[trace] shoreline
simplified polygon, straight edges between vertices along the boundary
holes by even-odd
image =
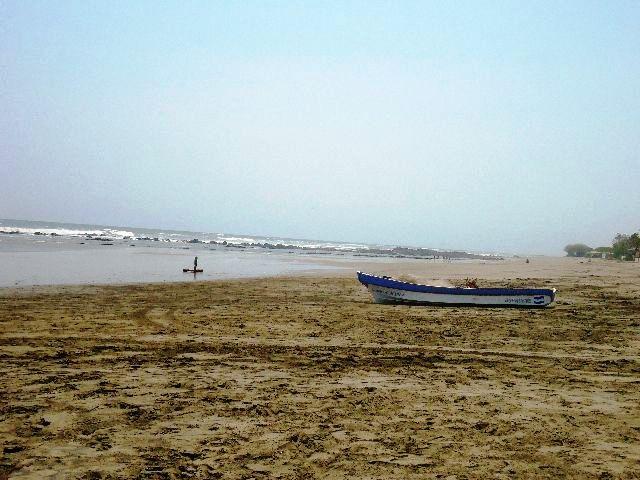
[[[30,290],[114,286],[124,287],[129,286],[194,284],[198,283],[236,281],[294,277],[341,278],[353,276],[355,280],[357,270],[396,277],[408,275],[425,284],[451,286],[450,280],[455,279],[476,278],[482,281],[539,279],[546,280],[559,278],[566,275],[599,277],[611,275],[615,271],[623,274],[623,278],[632,278],[640,269],[632,262],[597,259],[592,260],[570,257],[533,256],[530,264],[524,264],[521,258],[497,261],[468,260],[434,263],[409,259],[385,259],[388,261],[335,258],[315,258],[312,263],[305,262],[298,258],[285,258],[285,263],[293,265],[304,263],[306,268],[295,271],[281,271],[276,273],[227,275],[218,277],[200,275],[196,279],[192,278],[193,274],[180,272],[176,274],[177,279],[163,280],[119,281],[27,284],[15,285],[0,285],[0,296],[4,292]]]

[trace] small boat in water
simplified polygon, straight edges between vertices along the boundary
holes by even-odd
[[[413,305],[455,305],[501,307],[522,307],[531,308],[544,307],[554,302],[556,289],[536,288],[482,288],[433,286],[417,284],[394,279],[386,276],[377,276],[357,271],[358,279],[371,293],[376,303],[408,304]]]

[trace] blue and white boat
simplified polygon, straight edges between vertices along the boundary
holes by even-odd
[[[502,307],[525,307],[529,308],[544,307],[554,302],[556,289],[536,288],[482,288],[433,286],[410,283],[394,279],[390,277],[373,275],[357,271],[358,279],[371,293],[376,303],[382,303],[420,305],[450,305],[473,306]]]

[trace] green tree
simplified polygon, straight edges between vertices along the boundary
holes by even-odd
[[[635,250],[640,249],[640,233],[633,233],[629,238],[631,248]]]
[[[632,248],[631,240],[629,235],[618,233],[614,238],[612,243],[613,253],[615,258],[624,260],[627,256],[630,248]]]
[[[567,254],[567,256],[574,257],[585,257],[586,253],[592,250],[591,247],[584,244],[570,244],[565,246],[564,250]]]

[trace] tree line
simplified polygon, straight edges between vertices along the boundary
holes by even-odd
[[[637,232],[632,234],[626,234],[618,233],[613,239],[610,247],[601,247],[593,248],[585,244],[579,243],[566,245],[564,249],[568,256],[573,257],[584,257],[590,252],[594,251],[603,253],[607,253],[617,259],[624,260],[633,260],[637,252],[640,252],[640,233]]]

